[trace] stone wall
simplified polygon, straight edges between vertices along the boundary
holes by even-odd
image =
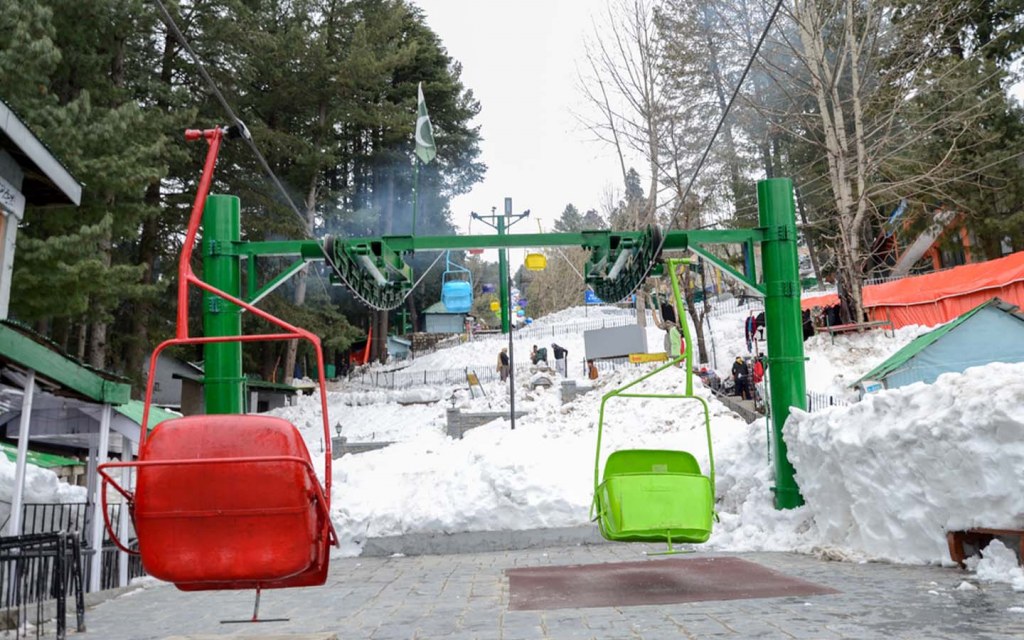
[[[388,446],[393,443],[389,441],[373,442],[348,442],[345,436],[339,437],[332,437],[332,459],[336,459],[346,454],[356,454],[383,448]]]
[[[470,413],[464,412],[459,409],[447,409],[447,417],[446,432],[448,436],[461,439],[466,431],[490,422],[497,419],[510,420],[509,412],[482,412]],[[517,420],[528,413],[521,411],[515,413]]]

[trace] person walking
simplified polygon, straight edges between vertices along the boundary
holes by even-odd
[[[509,364],[510,362],[507,347],[501,349],[498,359],[498,371],[500,376],[500,380],[503,382],[507,380],[509,376]]]

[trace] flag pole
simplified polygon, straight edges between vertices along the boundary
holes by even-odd
[[[415,236],[416,230],[416,224],[418,208],[418,184],[420,164],[419,158],[414,155],[414,174],[413,197],[412,226],[412,235]]]

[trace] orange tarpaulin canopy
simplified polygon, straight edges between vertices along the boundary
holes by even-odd
[[[891,319],[896,328],[913,324],[932,326],[949,321],[974,308],[993,297],[998,297],[1015,305],[1024,306],[1024,252],[1018,252],[1003,258],[986,262],[965,265],[951,269],[863,287],[864,304],[873,320]],[[802,309],[838,304],[838,297],[835,293],[801,300]]]

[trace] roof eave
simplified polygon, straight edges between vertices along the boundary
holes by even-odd
[[[81,205],[82,186],[72,175],[4,102],[0,100],[0,129],[21,151],[35,166],[68,200],[67,204]]]

